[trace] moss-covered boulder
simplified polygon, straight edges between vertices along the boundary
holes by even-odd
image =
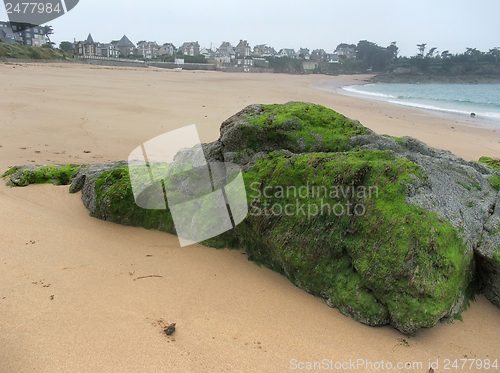
[[[481,280],[483,293],[490,301],[498,307],[500,307],[500,196],[497,196],[495,202],[491,207],[489,212],[490,216],[486,220],[483,227],[483,235],[475,250],[478,268],[477,274]],[[493,187],[498,191],[500,190],[500,160],[488,157],[481,157],[478,162],[490,167],[495,172],[488,177]]]
[[[56,185],[67,185],[72,183],[74,175],[81,169],[86,166],[71,164],[70,165],[54,166],[39,165],[17,166],[10,169],[1,176],[4,178],[8,178],[7,186],[26,186],[30,184],[39,184],[50,183]]]
[[[475,162],[468,162],[446,151],[433,149],[415,139],[381,136],[353,121],[325,107],[304,103],[289,103],[284,105],[251,105],[222,123],[220,139],[203,147],[208,162],[234,162],[242,167],[249,211],[245,220],[234,229],[202,243],[216,247],[239,247],[245,249],[251,260],[280,272],[305,291],[320,297],[347,316],[369,325],[392,325],[404,333],[412,333],[418,329],[431,327],[439,321],[457,319],[481,285],[488,299],[498,305],[499,284],[500,210],[497,206],[498,174],[488,166]],[[131,185],[131,172],[125,162],[80,168],[73,176],[72,191],[82,190],[82,200],[92,216],[119,223],[176,233],[170,210],[145,210],[136,205]],[[164,189],[172,188],[178,180],[165,182]]]
[[[364,127],[357,121],[351,120],[332,110],[322,106],[299,102],[292,102],[282,105],[252,105],[247,107],[222,123],[220,130],[220,138],[215,144],[219,145],[218,150],[224,161],[246,165],[258,154],[264,154],[277,150],[285,150],[294,153],[329,152],[345,151],[353,148],[349,141],[357,135],[373,133],[372,131]]]
[[[256,163],[252,170],[245,173],[249,192],[250,214],[239,227],[240,234],[251,259],[255,260],[283,273],[298,286],[311,293],[322,297],[345,314],[358,321],[371,325],[392,324],[402,332],[410,333],[421,327],[430,327],[443,318],[456,316],[471,289],[467,290],[473,275],[473,254],[450,223],[419,207],[405,205],[407,185],[422,176],[420,167],[403,158],[396,159],[387,151],[362,151],[346,153],[309,154],[292,156],[274,153]],[[282,217],[285,209],[290,216]]]

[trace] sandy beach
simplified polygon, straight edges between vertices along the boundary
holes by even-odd
[[[408,337],[389,327],[372,328],[355,322],[298,288],[282,276],[248,261],[244,251],[217,250],[196,244],[182,249],[175,235],[119,225],[91,218],[80,200],[81,193],[70,195],[67,186],[38,185],[13,189],[0,182],[0,373],[31,372],[270,372],[309,371],[307,363],[318,362],[316,371],[347,372],[428,372],[431,362],[435,371],[483,372],[497,369],[461,368],[465,358],[500,363],[500,311],[481,295],[463,315],[463,322],[441,324]],[[448,150],[470,161],[483,156],[500,156],[500,132],[480,127],[473,119],[455,120],[434,116],[427,112],[357,99],[314,88],[319,84],[343,85],[361,83],[369,76],[340,77],[269,74],[232,74],[212,72],[100,67],[72,64],[0,64],[0,173],[15,165],[38,164],[98,163],[127,159],[129,152],[148,139],[183,126],[196,124],[203,143],[218,139],[220,123],[249,104],[303,101],[324,105],[362,123],[378,133],[414,137],[434,147]],[[162,331],[162,326],[175,321],[178,330],[168,338]],[[458,358],[459,370],[451,367]]]

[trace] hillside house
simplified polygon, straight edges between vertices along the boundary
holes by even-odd
[[[309,49],[305,48],[300,48],[296,53],[296,58],[304,59],[305,60],[309,60],[310,58],[310,56]]]
[[[21,32],[21,36],[23,39],[23,44],[33,46],[42,46],[42,45],[47,43],[49,41],[48,40],[45,34],[44,35],[43,27],[39,26],[24,30]]]
[[[221,52],[220,50],[215,52],[212,58],[217,62],[217,65],[218,67],[223,66],[228,66],[232,63],[231,62],[232,59],[230,54],[226,52]]]
[[[120,56],[120,52],[116,45],[111,43],[103,44],[99,43],[98,45],[97,52],[98,56],[114,58],[118,58]]]
[[[156,58],[158,54],[159,49],[160,49],[159,45],[155,42],[153,42],[141,41],[137,43],[137,48],[139,52],[144,58],[151,59]]]
[[[200,54],[204,56],[206,58],[210,58],[214,57],[215,53],[215,52],[208,48],[203,47],[200,51]]]
[[[254,46],[252,55],[253,54],[255,56],[262,56],[266,47],[265,43],[260,45],[258,45]]]
[[[252,67],[253,65],[253,59],[251,58],[237,58],[235,62],[237,63],[235,65],[239,67]]]
[[[91,57],[98,56],[98,43],[95,42],[92,37],[90,33],[85,41],[81,41],[75,42],[75,51],[77,55]]]
[[[355,59],[356,57],[356,46],[353,44],[339,44],[336,49],[335,52],[338,56],[342,56],[348,59]]]
[[[12,44],[21,44],[23,41],[20,33],[14,32],[9,22],[6,22],[0,21],[0,40],[5,43]]]
[[[313,50],[310,56],[310,59],[314,61],[326,61],[327,59],[327,54],[324,49],[316,49],[314,50]]]
[[[331,54],[327,54],[327,61],[330,63],[339,63],[339,56],[335,53]]]
[[[171,43],[164,43],[159,49],[157,53],[157,55],[162,56],[167,56],[174,55],[177,51],[176,47]]]
[[[126,57],[130,55],[137,54],[138,54],[138,51],[134,43],[131,42],[125,34],[119,41],[112,41],[112,44],[115,44],[120,53],[121,56]]]
[[[189,56],[199,55],[200,53],[200,46],[198,42],[198,41],[194,42],[185,42],[180,48],[180,49],[184,55],[191,55]]]
[[[40,26],[25,29],[25,24],[14,22],[8,22],[0,21],[0,40],[10,44],[22,44],[32,46],[41,46],[47,43],[48,39],[44,33],[44,27]]]
[[[256,45],[254,48],[253,55],[263,57],[275,56],[277,54],[274,48],[266,45],[264,44],[260,44],[262,45]]]
[[[282,48],[278,53],[279,56],[282,57],[287,57],[294,58],[296,57],[296,53],[295,53],[294,49],[292,49]]]
[[[241,57],[245,57],[250,55],[251,51],[251,49],[249,43],[248,44],[247,40],[240,40],[240,41],[236,47],[236,51],[238,56]]]
[[[225,41],[224,40],[218,50],[221,53],[225,53],[229,55],[234,55],[235,53],[234,49],[230,43]]]

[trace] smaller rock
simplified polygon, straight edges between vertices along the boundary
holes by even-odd
[[[165,334],[169,336],[172,335],[175,331],[175,327],[176,323],[172,323],[168,325],[164,330]]]

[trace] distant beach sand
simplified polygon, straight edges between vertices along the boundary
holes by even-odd
[[[380,364],[391,364],[394,372],[429,372],[429,362],[440,363],[436,372],[443,371],[447,360],[463,359],[500,360],[500,311],[482,296],[463,314],[463,322],[441,324],[408,337],[389,327],[372,328],[355,322],[294,286],[280,275],[248,261],[243,251],[216,250],[198,245],[180,248],[175,235],[115,224],[91,218],[80,200],[81,194],[70,195],[67,186],[37,185],[24,188],[9,188],[1,181],[0,192],[0,373],[33,372],[284,372],[300,370],[300,363],[322,362],[325,371],[353,371],[352,363],[372,363],[371,368],[359,365],[359,372],[381,372]],[[339,85],[362,83],[368,76],[340,77],[267,74],[230,74],[211,72],[99,67],[71,64],[0,64],[0,172],[13,165],[38,164],[98,163],[127,159],[128,153],[144,141],[177,128],[196,123],[203,143],[218,139],[220,123],[249,104],[309,101],[334,109],[381,134],[416,137],[434,147],[447,149],[471,161],[483,156],[500,156],[500,135],[493,130],[473,128],[464,123],[436,117],[417,110],[361,100],[313,88],[325,79]],[[169,337],[162,333],[162,325],[175,322],[178,330]],[[398,363],[415,364],[412,368],[396,369]],[[479,369],[451,370],[447,371],[488,371]]]

